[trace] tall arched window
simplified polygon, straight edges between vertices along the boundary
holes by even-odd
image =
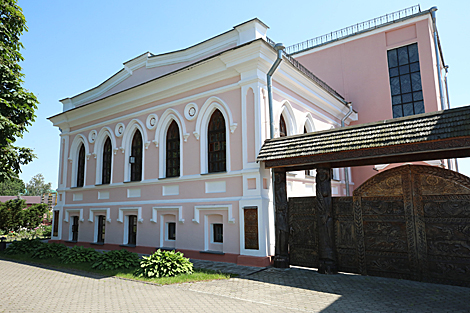
[[[111,171],[112,149],[111,139],[108,136],[103,146],[102,167],[102,184],[108,184],[110,183]]]
[[[130,161],[131,165],[131,181],[140,181],[142,177],[142,138],[141,134],[139,130],[136,130],[132,140]]]
[[[287,135],[287,130],[286,123],[282,114],[281,113],[280,120],[279,128],[280,132],[280,137],[288,136]]]
[[[208,127],[208,172],[222,172],[226,171],[226,135],[225,120],[222,114],[219,110],[215,110],[210,119]]]
[[[178,124],[173,120],[168,129],[166,139],[166,177],[176,177],[180,176],[180,137]]]
[[[83,143],[82,143],[79,150],[78,157],[77,177],[76,187],[83,187],[84,185],[85,165],[85,148]]]

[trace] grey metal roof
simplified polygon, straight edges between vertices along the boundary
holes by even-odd
[[[422,142],[429,142],[441,139],[446,139],[466,136],[470,136],[470,106],[422,114],[341,128],[305,134],[289,136],[266,140],[259,153],[257,161],[267,161],[332,153],[393,146]]]

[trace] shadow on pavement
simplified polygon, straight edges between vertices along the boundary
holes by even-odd
[[[278,269],[269,267],[263,271],[240,277],[242,279],[302,289],[299,293],[307,295],[315,292],[324,303],[324,307],[319,312],[412,312],[470,312],[470,288],[412,281],[389,278],[376,277],[342,273],[334,275],[328,275],[320,274],[314,269],[295,267],[288,269]],[[293,293],[286,289],[286,294]],[[281,293],[278,297],[284,297]]]
[[[111,275],[105,276],[107,275],[102,275],[95,273],[85,271],[81,270],[73,269],[62,268],[54,266],[36,263],[30,262],[21,261],[2,257],[0,260],[7,262],[9,262],[26,265],[49,270],[52,270],[64,273],[69,274],[85,277],[89,278],[100,279],[111,277]]]

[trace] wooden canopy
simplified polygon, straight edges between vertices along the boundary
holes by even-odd
[[[330,168],[406,162],[453,158],[470,156],[470,106],[409,116],[405,117],[311,133],[284,137],[266,140],[259,153],[257,161],[265,161],[265,168],[283,168],[288,171],[302,170],[325,166]]]

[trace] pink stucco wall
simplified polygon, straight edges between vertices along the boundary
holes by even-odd
[[[387,56],[388,50],[418,42],[418,46],[421,77],[425,109],[425,112],[429,112],[439,110],[438,84],[435,63],[434,45],[432,37],[432,25],[427,14],[426,19],[416,20],[409,20],[390,30],[386,29],[377,33],[363,36],[359,35],[313,49],[296,57],[305,66],[345,97],[346,101],[351,101],[354,109],[358,114],[359,119],[351,124],[360,124],[393,118]],[[355,184],[353,189],[358,187],[366,180],[377,173],[369,166],[352,168],[352,178]]]

